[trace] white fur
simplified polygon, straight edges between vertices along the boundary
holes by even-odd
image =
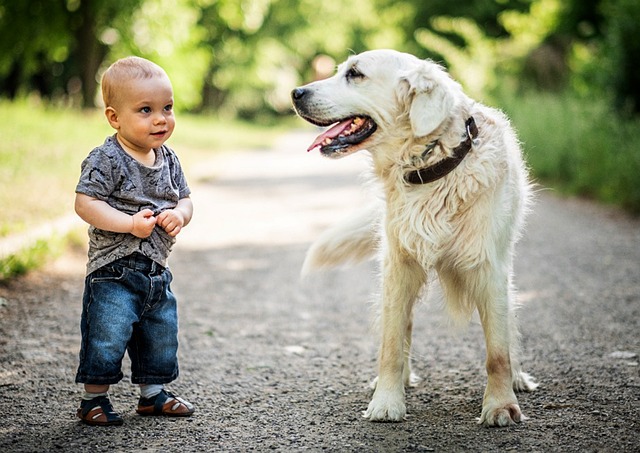
[[[531,391],[537,386],[529,376],[521,371],[518,359],[518,333],[514,315],[515,293],[512,284],[514,245],[519,236],[530,196],[530,189],[517,138],[507,118],[499,111],[475,102],[464,94],[460,86],[438,64],[394,51],[378,49],[350,57],[331,78],[301,87],[306,95],[295,104],[299,113],[309,120],[322,123],[352,116],[370,116],[379,128],[369,139],[334,157],[340,157],[365,148],[371,153],[374,173],[382,188],[382,200],[327,231],[310,248],[304,266],[304,272],[369,257],[381,248],[382,264],[381,339],[378,376],[373,397],[364,415],[372,421],[400,421],[405,417],[404,388],[412,382],[410,355],[413,305],[424,292],[428,274],[435,270],[444,291],[447,308],[455,319],[467,320],[477,308],[485,332],[488,376],[480,422],[492,426],[504,426],[523,419],[514,390]],[[426,185],[410,185],[403,180],[406,172],[435,163],[450,154],[465,138],[465,120],[471,116],[475,119],[480,134],[472,149],[459,166],[446,177]],[[422,156],[426,145],[437,139],[440,143],[426,157]],[[349,78],[347,73],[355,67],[363,77]]]

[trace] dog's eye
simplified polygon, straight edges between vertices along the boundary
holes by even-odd
[[[362,73],[355,67],[351,67],[346,73],[346,79],[350,81],[352,80],[361,79],[365,77],[363,73]]]

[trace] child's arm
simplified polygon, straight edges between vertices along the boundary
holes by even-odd
[[[178,204],[174,209],[166,210],[157,216],[157,224],[161,226],[170,236],[175,237],[181,230],[185,226],[191,221],[193,210],[193,205],[189,197],[187,197],[179,200]]]
[[[97,228],[107,231],[122,233],[130,233],[139,238],[145,238],[150,236],[156,223],[156,217],[153,216],[153,211],[149,209],[145,209],[133,215],[129,215],[117,210],[104,201],[80,193],[76,193],[75,204],[75,211],[84,221]]]

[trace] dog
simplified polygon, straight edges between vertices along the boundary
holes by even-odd
[[[512,282],[514,246],[521,233],[532,191],[518,139],[508,119],[502,112],[472,100],[438,63],[392,50],[371,50],[348,58],[330,78],[313,82],[293,90],[291,96],[295,112],[306,121],[320,127],[333,126],[317,137],[308,149],[335,159],[366,149],[371,154],[372,174],[381,190],[379,199],[339,224],[326,230],[310,247],[303,265],[303,273],[380,255],[382,277],[380,321],[381,337],[377,378],[373,383],[375,390],[364,416],[372,421],[401,421],[406,417],[405,390],[417,380],[411,371],[412,312],[415,304],[424,294],[429,275],[435,271],[443,291],[448,311],[458,321],[468,320],[477,308],[485,336],[487,381],[479,423],[489,426],[506,426],[525,420],[514,391],[533,391],[538,385],[531,376],[521,370],[518,358],[519,338],[515,315],[515,292]]]

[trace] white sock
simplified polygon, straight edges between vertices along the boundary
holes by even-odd
[[[96,393],[92,393],[85,391],[83,394],[82,399],[85,400],[90,400],[100,396],[108,396],[108,392]]]
[[[143,398],[148,399],[153,397],[159,394],[164,388],[164,384],[140,384],[140,396]]]

